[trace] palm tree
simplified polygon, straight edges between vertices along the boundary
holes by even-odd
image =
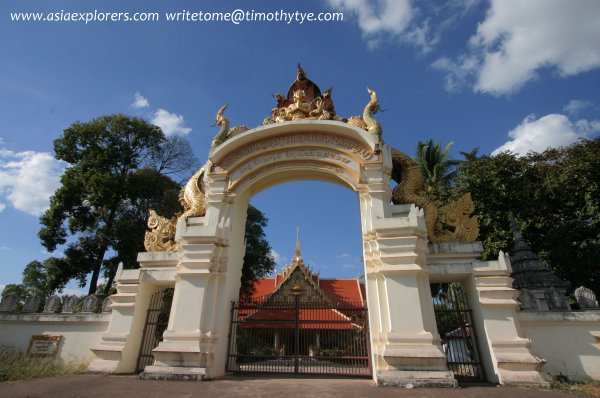
[[[442,193],[443,190],[449,186],[456,173],[456,167],[461,161],[449,159],[448,154],[454,142],[450,142],[442,151],[442,145],[439,143],[434,143],[433,138],[426,142],[419,141],[417,145],[417,150],[415,159],[420,167],[428,191],[436,196]]]

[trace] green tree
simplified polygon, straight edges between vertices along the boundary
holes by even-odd
[[[252,295],[254,281],[263,277],[274,271],[275,262],[271,253],[272,251],[270,245],[266,239],[264,229],[268,224],[268,220],[261,211],[250,204],[248,207],[245,234],[246,246],[246,250],[243,262],[240,296],[244,297],[248,297]]]
[[[449,159],[449,152],[453,144],[451,141],[443,150],[441,143],[436,143],[431,139],[426,142],[418,141],[415,160],[420,167],[424,180],[429,192],[439,198],[443,198],[447,195],[447,191],[456,173],[456,167],[461,161]]]
[[[5,287],[2,291],[1,297],[3,299],[7,296],[12,293],[16,293],[18,297],[22,299],[26,297],[27,297],[27,291],[24,285],[22,284],[9,284],[5,286]]]
[[[55,277],[60,277],[60,272],[56,273],[47,271],[55,267],[60,270],[64,264],[62,259],[51,257],[42,262],[35,260],[27,264],[23,272],[22,284],[11,284],[6,286],[2,293],[3,297],[10,293],[17,293],[22,301],[31,296],[37,296],[46,299],[56,291],[62,289],[65,285],[56,281]]]
[[[177,147],[181,151],[179,158],[183,163],[190,159],[189,147],[180,141],[175,144],[167,140],[159,127],[151,125],[143,120],[119,114],[101,117],[86,123],[76,122],[64,131],[62,136],[54,141],[55,157],[69,164],[61,179],[61,186],[51,198],[49,208],[40,218],[41,226],[39,236],[44,246],[52,252],[60,245],[66,245],[64,263],[60,268],[60,278],[56,278],[58,283],[76,277],[84,287],[87,275],[91,273],[89,294],[95,293],[102,268],[109,279],[114,277],[117,262],[123,261],[125,265],[132,266],[135,261],[135,254],[142,249],[145,221],[150,207],[169,217],[179,208],[178,197],[179,185],[162,173],[181,173],[186,171],[178,166]]]
[[[513,244],[510,229],[509,212],[516,218],[525,238],[534,250],[562,278],[571,282],[574,289],[582,284],[600,293],[600,180],[600,137],[592,140],[583,140],[565,148],[548,150],[542,153],[531,153],[520,157],[507,152],[492,156],[478,156],[476,150],[465,154],[466,161],[459,166],[452,194],[454,198],[471,191],[480,225],[480,238],[484,246],[483,259],[494,259],[500,249],[510,253]]]

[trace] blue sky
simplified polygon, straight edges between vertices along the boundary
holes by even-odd
[[[581,137],[596,137],[600,130],[600,3],[596,0],[456,0],[425,2],[405,0],[327,0],[119,1],[103,0],[69,1],[3,0],[0,4],[0,266],[0,285],[20,282],[22,270],[29,261],[49,257],[37,240],[38,220],[57,184],[63,165],[53,160],[52,143],[71,123],[113,113],[124,113],[142,117],[163,127],[165,133],[186,135],[199,159],[204,163],[215,129],[210,126],[219,107],[228,102],[227,115],[233,125],[259,126],[274,104],[271,93],[285,92],[295,77],[296,63],[301,62],[311,79],[323,89],[332,86],[337,113],[347,117],[360,114],[368,99],[367,86],[377,90],[384,112],[379,116],[387,143],[412,155],[418,140],[454,141],[453,155],[478,147],[486,154],[505,148],[518,153],[569,144]],[[279,259],[278,270],[293,255],[296,225],[300,225],[303,256],[325,277],[352,277],[362,273],[358,204],[354,192],[329,184],[308,182],[279,185],[255,196],[252,201],[271,221],[266,233]],[[269,13],[342,12],[344,21],[326,22],[166,22],[164,12],[230,12],[236,9]],[[162,20],[154,22],[12,22],[11,13],[95,12],[158,12]]]

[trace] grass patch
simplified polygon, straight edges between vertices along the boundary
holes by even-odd
[[[561,380],[553,380],[551,383],[551,388],[567,392],[586,394],[591,395],[596,397],[600,397],[600,381],[595,380],[591,380],[583,382],[574,382],[567,379]]]
[[[29,357],[24,353],[8,348],[0,348],[0,382],[31,379],[36,378],[82,374],[86,367],[84,363],[66,362],[59,358],[39,358]]]

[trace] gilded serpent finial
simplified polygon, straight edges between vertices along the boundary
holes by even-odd
[[[369,102],[365,107],[363,113],[363,119],[367,126],[367,130],[372,134],[377,136],[380,142],[382,138],[383,129],[381,124],[372,116],[381,110],[377,93],[369,88],[367,88],[368,92],[371,96],[371,100]]]
[[[368,104],[364,108],[362,117],[358,116],[353,116],[346,121],[350,124],[363,129],[378,137],[378,139],[381,143],[383,130],[381,124],[372,116],[381,110],[377,94],[374,90],[367,88],[369,95],[370,93],[371,98]]]
[[[223,115],[228,106],[228,104],[226,104],[220,108],[215,118],[215,125],[220,126],[220,130],[214,138],[211,144],[211,151],[226,140],[229,132],[229,120]]]
[[[226,103],[224,106],[220,108],[215,118],[215,125],[220,127],[219,131],[213,140],[211,144],[211,152],[218,146],[220,145],[230,138],[249,130],[249,127],[245,126],[237,126],[230,128],[229,120],[223,115],[228,106]]]

